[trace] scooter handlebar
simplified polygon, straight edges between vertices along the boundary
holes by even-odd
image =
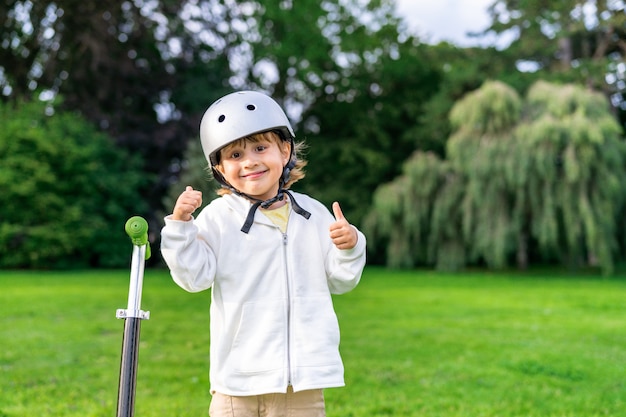
[[[127,220],[125,226],[125,230],[134,245],[138,246],[142,246],[147,245],[146,252],[146,259],[150,258],[150,248],[148,238],[148,225],[147,221],[143,218],[139,216],[133,216]]]

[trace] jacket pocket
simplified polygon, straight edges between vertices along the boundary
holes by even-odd
[[[232,368],[235,372],[251,374],[265,372],[282,368],[286,365],[286,335],[287,331],[286,308],[283,301],[265,301],[261,302],[251,302],[243,305],[238,329],[232,344],[229,359]]]
[[[337,318],[334,311],[331,298],[326,296],[298,298],[293,305],[293,318],[294,322],[292,326],[293,332],[293,365],[301,367],[336,365],[341,362],[339,354],[340,331]]]

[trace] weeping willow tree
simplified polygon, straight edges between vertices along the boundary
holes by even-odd
[[[373,209],[366,218],[364,226],[370,241],[384,246],[388,265],[394,267],[411,267],[422,264],[435,265],[439,268],[448,270],[457,269],[465,264],[465,248],[457,236],[460,216],[459,205],[463,187],[447,162],[441,160],[433,153],[416,151],[403,166],[402,175],[393,181],[379,187],[373,197]]]
[[[501,268],[516,262],[522,268],[532,259],[558,260],[568,265],[596,264],[608,275],[613,271],[616,250],[617,222],[626,200],[626,147],[620,135],[620,128],[603,96],[574,85],[558,85],[541,82],[534,84],[524,99],[508,86],[499,82],[487,82],[478,90],[468,95],[456,104],[449,115],[454,131],[447,144],[447,160],[441,160],[431,155],[418,152],[405,163],[402,176],[377,189],[365,228],[373,240],[386,245],[388,266],[436,265],[439,269],[454,269],[467,264],[485,263],[488,267]]]
[[[465,96],[451,109],[450,118],[454,133],[447,142],[447,154],[450,162],[457,172],[465,178],[467,183],[462,201],[462,238],[466,241],[471,261],[484,261],[489,267],[500,268],[507,264],[508,256],[514,248],[516,231],[519,227],[519,220],[513,216],[514,199],[505,174],[514,157],[516,145],[513,131],[521,119],[523,103],[521,98],[511,87],[499,82],[492,81],[486,83],[478,90]]]
[[[529,214],[530,221],[524,231],[527,237],[537,242],[540,253],[550,256],[556,256],[563,263],[574,267],[586,264],[599,265],[605,274],[613,272],[614,257],[617,247],[617,221],[624,204],[626,177],[625,169],[626,149],[620,134],[620,127],[610,113],[608,104],[603,96],[573,85],[561,86],[538,81],[529,91],[527,98],[528,122],[518,126],[515,133],[520,151],[513,162],[518,210]]]

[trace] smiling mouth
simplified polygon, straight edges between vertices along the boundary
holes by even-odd
[[[259,177],[265,173],[267,171],[257,171],[259,172],[255,172],[247,174],[242,176],[243,178],[252,179]]]

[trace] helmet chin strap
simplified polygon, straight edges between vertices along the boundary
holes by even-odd
[[[284,194],[288,195],[290,201],[296,213],[308,219],[311,217],[311,213],[299,206],[292,194],[287,190],[280,188],[276,196],[270,199],[263,201],[256,199],[236,191],[236,193],[254,202],[249,211],[245,222],[240,230],[247,234],[249,231],[253,223],[256,210],[260,207],[266,209],[276,202],[284,200]]]

